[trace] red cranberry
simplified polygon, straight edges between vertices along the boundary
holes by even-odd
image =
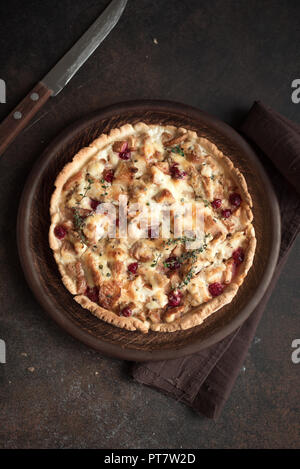
[[[125,160],[129,160],[131,156],[131,152],[129,151],[125,151],[127,152],[120,152],[119,155],[120,159]]]
[[[124,308],[120,311],[120,316],[128,317],[132,316],[133,313],[129,306],[128,306]]]
[[[224,209],[226,210],[222,210],[221,214],[223,218],[228,218],[232,215],[232,211],[229,209]]]
[[[106,182],[111,183],[112,183],[114,176],[114,171],[111,169],[105,169],[103,172],[103,178]]]
[[[93,210],[96,210],[98,206],[100,203],[100,202],[94,199],[91,199],[90,201],[90,205]]]
[[[180,304],[182,296],[182,293],[179,291],[173,291],[169,293],[168,298],[168,305],[174,307],[178,306]]]
[[[171,270],[176,270],[180,268],[180,262],[179,262],[177,257],[175,256],[170,256],[164,263],[167,268]]]
[[[122,147],[121,151],[119,153],[119,158],[123,160],[127,160],[130,159],[131,155],[131,152],[129,148],[128,149],[128,144],[129,143],[125,142]]]
[[[92,302],[98,303],[99,299],[99,290],[97,286],[93,286],[95,287],[87,287],[85,294]]]
[[[55,236],[59,239],[63,239],[66,236],[67,232],[67,231],[62,225],[58,225],[54,228],[54,232]]]
[[[130,264],[129,264],[127,268],[130,273],[135,274],[136,274],[138,267],[138,262],[134,262]]]
[[[230,194],[229,198],[229,202],[234,206],[239,207],[242,201],[241,196],[237,193],[233,193],[231,194]]]
[[[236,266],[240,265],[244,260],[245,254],[244,256],[244,252],[242,248],[239,248],[235,250],[232,255],[233,258]]]
[[[170,171],[171,177],[175,179],[182,179],[186,176],[186,172],[178,168],[178,164],[176,163],[175,163],[171,166]]]
[[[218,282],[217,282],[210,284],[208,288],[211,295],[214,297],[218,296],[223,293],[224,287],[224,285]]]
[[[222,204],[222,200],[220,199],[215,199],[211,202],[211,206],[215,209],[221,208],[220,207]]]

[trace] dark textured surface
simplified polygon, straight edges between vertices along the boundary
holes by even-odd
[[[131,0],[121,21],[105,42],[63,92],[46,106],[0,160],[0,250],[1,268],[0,299],[0,337],[7,342],[7,365],[0,364],[0,447],[103,447],[107,448],[154,447],[177,448],[218,447],[299,447],[299,366],[291,362],[291,341],[300,337],[298,280],[297,276],[300,242],[296,243],[257,331],[257,335],[231,397],[218,422],[201,419],[185,407],[152,390],[134,383],[128,375],[128,364],[102,357],[65,334],[43,312],[34,299],[24,280],[16,253],[15,234],[16,213],[22,188],[33,163],[48,142],[70,122],[105,105],[124,100],[142,98],[159,98],[180,101],[202,108],[233,125],[237,124],[254,99],[259,98],[298,123],[300,119],[300,106],[291,102],[291,81],[299,76],[297,62],[300,33],[299,22],[300,6],[298,1],[167,1]],[[7,105],[0,104],[0,118],[4,117],[56,61],[95,18],[107,2],[97,0],[49,2],[11,0],[0,4],[0,17],[4,19],[0,34],[0,50],[1,76],[7,83]]]

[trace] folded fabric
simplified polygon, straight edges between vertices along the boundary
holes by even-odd
[[[282,223],[282,236],[279,259],[273,278],[264,296],[259,304],[242,326],[217,344],[190,356],[172,360],[156,362],[150,362],[133,365],[132,372],[134,379],[141,383],[152,387],[190,406],[196,411],[210,418],[217,418],[220,414],[225,403],[228,398],[255,334],[258,324],[287,257],[290,249],[299,231],[300,223],[300,199],[298,195],[300,185],[298,181],[300,177],[300,127],[266,106],[259,102],[255,102],[239,130],[254,143],[261,160],[272,182],[279,201]]]
[[[260,102],[255,102],[250,111],[245,121],[241,127],[241,131],[245,133],[269,158],[279,171],[294,187],[299,194],[300,192],[299,178],[300,170],[300,140],[299,136],[300,130],[300,125],[297,125],[275,111],[265,106]]]

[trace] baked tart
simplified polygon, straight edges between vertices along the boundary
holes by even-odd
[[[252,265],[256,244],[255,232],[253,226],[252,201],[243,175],[214,143],[185,128],[138,123],[134,125],[127,124],[99,137],[88,146],[80,150],[58,175],[50,206],[51,224],[49,234],[49,241],[64,284],[79,304],[99,318],[118,327],[130,330],[171,332],[190,328],[200,324],[209,316],[233,299]]]

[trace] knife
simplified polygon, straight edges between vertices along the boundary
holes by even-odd
[[[127,0],[113,0],[104,11],[83,35],[74,45],[59,61],[50,71],[26,96],[12,112],[4,119],[0,125],[0,155],[5,151],[10,144],[46,102],[49,98],[57,95],[64,87],[106,37],[118,22],[126,6]]]

